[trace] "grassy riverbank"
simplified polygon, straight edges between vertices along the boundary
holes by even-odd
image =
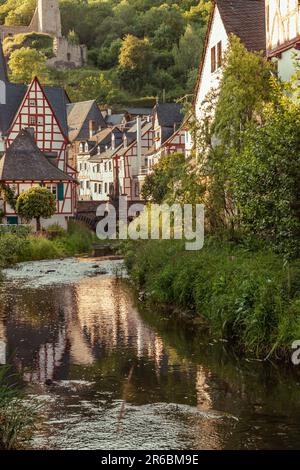
[[[58,227],[53,226],[46,232],[39,235],[29,234],[21,230],[14,233],[0,234],[0,268],[9,266],[19,262],[35,260],[63,258],[61,257],[73,256],[77,254],[90,253],[92,248],[94,237],[93,233],[83,225],[74,221],[69,221],[68,230],[64,231]]]
[[[267,250],[256,251],[252,252],[241,246],[234,244],[217,242],[212,239],[206,242],[205,248],[199,252],[186,252],[181,242],[167,241],[154,241],[124,244],[125,261],[132,279],[139,288],[145,291],[146,298],[153,302],[191,311],[195,321],[209,327],[215,338],[226,338],[234,345],[248,354],[253,354],[259,357],[291,355],[291,342],[300,338],[300,259],[286,264],[281,257]]]

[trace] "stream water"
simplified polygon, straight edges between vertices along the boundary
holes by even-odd
[[[6,344],[6,357],[23,384],[29,398],[39,404],[43,419],[34,437],[33,446],[37,448],[70,449],[295,449],[300,447],[300,368],[240,359],[229,352],[226,343],[211,341],[208,337],[158,311],[140,311],[125,283],[116,278],[115,272],[123,267],[120,261],[105,261],[69,259],[28,263],[4,271],[4,280],[0,285],[0,341]]]

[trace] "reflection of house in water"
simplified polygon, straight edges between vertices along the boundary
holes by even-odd
[[[8,348],[7,353],[26,382],[44,382],[48,379],[57,379],[65,375],[71,364],[88,366],[117,349],[128,349],[139,358],[145,357],[154,360],[157,373],[169,361],[163,349],[163,342],[154,331],[145,325],[118,282],[107,278],[88,278],[75,286],[65,286],[60,288],[48,287],[45,295],[45,289],[20,289],[12,293],[10,302],[0,305],[0,336],[7,342]]]
[[[137,311],[133,306],[130,299],[123,290],[118,282],[107,278],[102,280],[100,286],[98,278],[84,280],[76,286],[76,290],[78,311],[78,318],[81,328],[94,349],[94,353],[100,357],[103,352],[110,351],[117,348],[132,348],[139,359],[142,356],[154,359],[158,367],[161,365],[164,356],[163,343],[159,336],[142,321]],[[100,295],[94,295],[98,288],[102,290]]]

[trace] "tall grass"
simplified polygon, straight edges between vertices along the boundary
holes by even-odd
[[[228,243],[220,244],[211,239],[201,252],[186,252],[181,242],[154,241],[135,243],[128,243],[125,247],[125,260],[133,281],[145,290],[152,301],[175,306],[191,311],[196,319],[201,317],[209,326],[213,335],[220,338],[227,338],[240,349],[260,357],[289,354],[293,340],[300,339],[300,259],[288,265],[277,255],[266,250],[251,252],[240,246]]]
[[[77,222],[70,220],[67,231],[54,227],[41,236],[18,234],[20,233],[8,233],[0,235],[0,268],[9,266],[18,262],[34,260],[52,259],[86,253],[90,253],[92,248],[92,244],[95,236],[90,230],[83,225]],[[52,236],[49,238],[49,233]]]
[[[35,422],[37,417],[36,412],[32,405],[26,404],[23,401],[19,392],[16,387],[8,384],[7,377],[8,368],[2,366],[0,369],[0,450],[20,449],[25,448],[29,445],[35,426]]]

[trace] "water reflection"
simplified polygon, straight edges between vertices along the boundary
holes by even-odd
[[[149,448],[208,449],[235,448],[296,448],[300,439],[299,425],[300,411],[297,375],[258,363],[241,362],[228,353],[222,344],[212,344],[205,335],[199,335],[154,312],[139,313],[123,283],[112,276],[87,276],[71,284],[32,286],[20,283],[18,274],[18,281],[9,280],[0,286],[0,341],[6,342],[7,356],[33,396],[44,400],[44,410],[47,424],[37,434],[35,442],[36,447],[47,445],[51,448]],[[40,269],[42,263],[38,263],[34,269]]]

